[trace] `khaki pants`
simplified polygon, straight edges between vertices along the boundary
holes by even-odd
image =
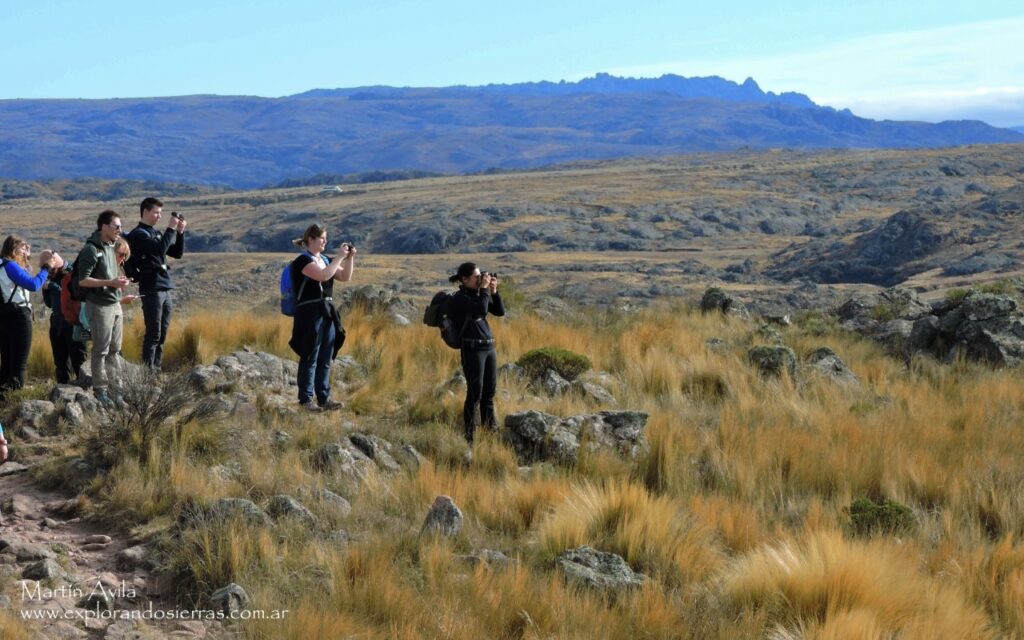
[[[109,385],[116,389],[120,385],[121,369],[120,356],[123,331],[123,316],[121,304],[101,305],[86,301],[86,314],[93,342],[91,358],[93,388],[98,391],[105,390]]]

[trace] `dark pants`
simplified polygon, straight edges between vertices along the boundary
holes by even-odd
[[[28,358],[32,343],[32,323],[31,312],[28,307],[8,305],[0,305],[0,394],[8,391],[22,388],[24,384]]]
[[[142,357],[143,363],[151,369],[160,369],[162,361],[163,347],[167,336],[173,305],[170,291],[155,291],[143,294],[142,303],[145,326],[145,332]]]
[[[300,359],[297,378],[298,388],[298,399],[301,404],[310,400],[315,394],[318,404],[323,405],[330,399],[330,372],[333,356],[336,331],[334,323],[330,318],[322,316],[318,322],[314,324],[313,329],[318,335],[312,350],[307,356]]]
[[[59,327],[51,326],[49,333],[50,340],[56,371],[56,379],[59,384],[66,384],[70,382],[81,374],[81,367],[87,356],[86,344],[73,339],[74,327],[62,323]]]
[[[476,426],[477,408],[479,406],[481,422],[484,426],[492,429],[496,427],[494,404],[497,376],[496,351],[493,347],[488,350],[476,350],[464,347],[461,351],[462,368],[467,382],[467,392],[463,414],[466,441],[472,443]]]

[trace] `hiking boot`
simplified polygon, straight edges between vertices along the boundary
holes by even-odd
[[[344,403],[334,400],[327,400],[327,401],[318,405],[325,411],[334,411],[342,409],[344,407]]]
[[[115,407],[115,403],[105,389],[94,389],[94,397],[100,406],[107,409],[111,409]]]
[[[323,412],[324,410],[321,406],[316,403],[311,399],[300,403],[300,407],[310,412],[315,413]]]

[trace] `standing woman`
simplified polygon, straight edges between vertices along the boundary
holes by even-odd
[[[63,266],[63,261],[58,254],[47,250],[40,255],[40,272],[34,277],[28,272],[31,247],[27,242],[16,236],[8,236],[0,249],[2,264],[0,271],[0,366],[0,397],[10,391],[22,388],[24,384],[27,362],[32,343],[32,314],[30,293],[39,290],[46,281],[51,270]]]
[[[340,317],[333,303],[333,281],[347,282],[351,280],[354,269],[355,248],[347,244],[342,245],[342,254],[332,259],[324,254],[327,244],[327,229],[317,223],[307,228],[299,244],[306,250],[293,261],[290,270],[293,291],[297,293],[292,335],[289,345],[300,358],[298,370],[298,399],[301,406],[312,412],[339,409],[343,404],[330,399],[330,367],[345,339],[345,332],[341,325]]]
[[[56,372],[56,379],[59,384],[67,384],[73,381],[80,385],[85,382],[81,368],[87,357],[86,343],[74,340],[74,325],[68,322],[63,315],[61,300],[62,282],[65,276],[73,266],[66,264],[52,272],[49,279],[42,292],[44,304],[51,309],[49,336]]]
[[[486,315],[505,316],[505,310],[497,289],[499,280],[495,274],[481,274],[475,263],[467,262],[460,265],[449,281],[460,284],[459,291],[453,296],[449,305],[451,319],[457,327],[461,327],[462,344],[461,349],[461,363],[467,383],[467,391],[463,415],[466,441],[472,446],[477,420],[477,409],[478,405],[482,424],[489,428],[496,428],[494,397],[496,392],[497,368],[495,341],[487,320]]]

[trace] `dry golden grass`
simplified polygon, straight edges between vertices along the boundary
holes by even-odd
[[[867,543],[847,540],[837,532],[823,530],[807,534],[802,540],[762,547],[739,558],[724,572],[721,581],[721,594],[727,606],[740,610],[752,607],[766,610],[771,624],[786,630],[800,630],[798,637],[856,637],[883,638],[896,636],[908,638],[996,638],[983,612],[971,604],[961,589],[944,583],[941,578],[922,575],[913,555],[886,540],[876,540]]]
[[[906,367],[867,343],[845,335],[813,336],[792,326],[782,336],[801,355],[826,344],[840,354],[862,381],[862,388],[847,388],[814,377],[782,382],[761,380],[743,358],[756,337],[751,324],[667,305],[626,316],[600,314],[561,323],[524,315],[494,322],[502,363],[543,345],[581,351],[610,376],[620,406],[648,411],[650,451],[635,462],[608,456],[584,456],[574,469],[539,465],[523,472],[509,446],[482,433],[467,464],[458,424],[461,394],[445,395],[443,385],[458,367],[457,354],[422,326],[401,328],[357,309],[346,318],[349,340],[344,351],[367,364],[370,376],[347,397],[350,420],[390,440],[411,442],[432,459],[416,472],[371,476],[358,488],[309,464],[314,448],[342,437],[335,417],[262,418],[252,424],[188,425],[172,438],[162,438],[145,464],[126,462],[91,488],[98,512],[122,513],[128,522],[171,520],[183,504],[231,495],[261,501],[279,492],[300,497],[313,486],[345,494],[355,509],[347,519],[328,515],[321,505],[309,504],[324,524],[318,530],[281,522],[269,531],[236,524],[187,527],[179,543],[167,545],[170,563],[189,578],[182,591],[198,598],[230,580],[244,584],[258,605],[292,610],[287,620],[242,627],[250,638],[364,637],[369,638],[1024,638],[1024,506],[1019,489],[1024,472],[1024,388],[1018,372],[920,361]],[[288,321],[198,313],[182,321],[167,347],[181,363],[202,362],[246,344],[287,356]],[[566,584],[551,561],[560,551],[583,544],[617,553],[651,578],[643,589],[613,598]],[[845,509],[856,496],[894,499],[912,508],[917,526],[899,535],[853,536]],[[500,413],[532,408],[562,415],[604,408],[580,397],[538,398],[520,382],[504,380],[497,405]],[[425,511],[437,495],[450,495],[465,513],[465,528],[449,542],[417,536]],[[459,556],[485,548],[502,550],[517,559],[507,570],[473,567]],[[354,536],[347,547],[329,541],[325,533],[340,526]],[[727,348],[712,352],[703,345],[712,336],[724,340]],[[211,472],[217,464],[238,468],[232,479]],[[277,429],[292,435],[287,444],[272,444]]]

